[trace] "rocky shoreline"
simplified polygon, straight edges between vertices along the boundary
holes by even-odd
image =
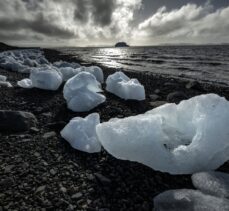
[[[157,194],[170,189],[193,188],[190,175],[180,176],[175,176],[155,171],[140,164],[127,161],[117,160],[104,151],[98,154],[87,154],[73,149],[60,137],[59,132],[71,118],[78,116],[84,117],[93,112],[99,112],[102,122],[114,117],[126,117],[142,113],[166,102],[177,102],[200,94],[215,93],[225,97],[229,100],[229,87],[221,85],[171,78],[146,73],[126,72],[131,78],[137,78],[145,86],[146,94],[146,100],[142,102],[126,101],[104,91],[107,101],[90,112],[76,113],[68,110],[62,95],[62,87],[57,91],[48,91],[36,89],[26,90],[16,86],[17,81],[25,78],[26,74],[18,73],[0,69],[0,74],[8,77],[14,88],[1,87],[0,98],[0,110],[24,111],[33,113],[37,119],[37,125],[33,130],[15,135],[10,132],[0,133],[0,210],[31,210],[35,209],[60,210],[97,210],[101,211],[116,210],[153,210],[153,199]],[[82,62],[68,55],[63,55],[55,50],[44,49],[45,57],[51,62],[60,60]],[[103,67],[105,78],[116,70]],[[229,173],[229,166],[227,162],[219,170]]]

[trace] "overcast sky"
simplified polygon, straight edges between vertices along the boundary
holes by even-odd
[[[201,44],[212,43],[229,43],[229,0],[146,0],[0,0],[0,41],[11,44],[41,46],[85,46],[112,45],[118,41],[125,41],[132,45],[155,45],[167,43],[197,43]]]

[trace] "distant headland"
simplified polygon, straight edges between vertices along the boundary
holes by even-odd
[[[127,43],[123,42],[119,42],[115,44],[115,47],[129,47],[129,45]]]

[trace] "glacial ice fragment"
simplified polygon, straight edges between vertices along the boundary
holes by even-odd
[[[64,98],[65,98],[67,102],[68,108],[72,110],[72,111],[79,112],[89,111],[105,101],[106,99],[104,95],[97,93],[102,91],[100,87],[102,86],[100,84],[93,75],[87,72],[81,72],[67,81],[64,87],[63,94],[64,92]]]
[[[55,62],[54,61],[53,66],[54,66],[58,68],[70,68],[68,67],[75,69],[79,68],[80,66],[80,64],[73,62],[59,61]]]
[[[196,173],[192,175],[192,182],[194,186],[195,187],[204,193],[211,195],[214,195],[220,197],[224,197],[229,198],[229,174],[221,172],[216,172],[210,171],[212,172],[204,172]]]
[[[45,64],[49,64],[49,63],[45,58],[42,51],[38,49],[27,49],[23,50],[17,50],[7,51],[0,53],[0,67],[10,70],[18,72],[29,73],[31,68],[37,67]]]
[[[70,143],[70,145],[74,148],[85,152],[92,153],[100,152],[101,150],[101,145],[97,138],[95,128],[100,122],[100,118],[98,113],[93,113],[84,118],[78,117],[72,119],[65,127],[61,132],[61,136]]]
[[[126,100],[128,99],[137,100],[142,101],[140,100],[145,100],[145,90],[143,85],[141,85],[137,79],[131,79],[128,77],[122,72],[117,72],[107,77],[107,81],[106,79],[106,90]]]
[[[5,82],[7,79],[7,77],[2,75],[0,75],[0,80],[1,82]]]
[[[58,73],[59,71],[62,75],[63,81],[67,81],[68,80],[82,71],[81,70],[80,68],[75,69],[71,67],[62,67],[58,69]]]
[[[17,84],[21,87],[24,88],[34,88],[32,87],[48,90],[57,90],[62,83],[62,76],[56,69],[51,66],[50,66],[46,65],[48,66],[44,66],[37,68],[33,68],[35,69],[31,70],[30,77],[30,79],[24,79],[20,81],[19,80]]]
[[[229,156],[229,132],[228,128],[229,122],[229,103],[226,99],[215,94],[208,94],[194,97],[188,100],[184,100],[179,104],[166,104],[143,114],[122,119],[113,119],[109,121],[98,125],[96,129],[98,137],[103,147],[112,155],[120,159],[135,161],[142,163],[156,170],[167,172],[174,174],[189,174],[202,171],[214,170],[228,160]]]
[[[41,68],[33,70],[30,75],[31,82],[32,80],[32,85],[37,88],[49,90],[57,90],[62,83],[62,78],[60,74],[54,69],[50,68],[42,68],[41,66]]]
[[[95,76],[96,80],[101,83],[105,82],[104,81],[104,76],[103,71],[100,67],[96,66],[91,66],[87,67],[81,67],[81,70],[84,71],[88,72]]]
[[[23,88],[29,89],[33,88],[33,85],[31,79],[27,78],[23,79],[17,82],[17,85]]]
[[[6,81],[0,81],[0,87],[6,87],[10,88],[13,87],[11,83]]]
[[[166,191],[160,194],[154,198],[154,209],[160,211],[220,211],[228,211],[229,209],[229,200],[224,198],[220,198],[209,195],[204,194],[197,190],[182,189],[178,190],[172,190]]]

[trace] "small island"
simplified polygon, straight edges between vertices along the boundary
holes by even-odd
[[[127,43],[123,42],[119,42],[115,44],[115,47],[129,47],[129,45]]]

